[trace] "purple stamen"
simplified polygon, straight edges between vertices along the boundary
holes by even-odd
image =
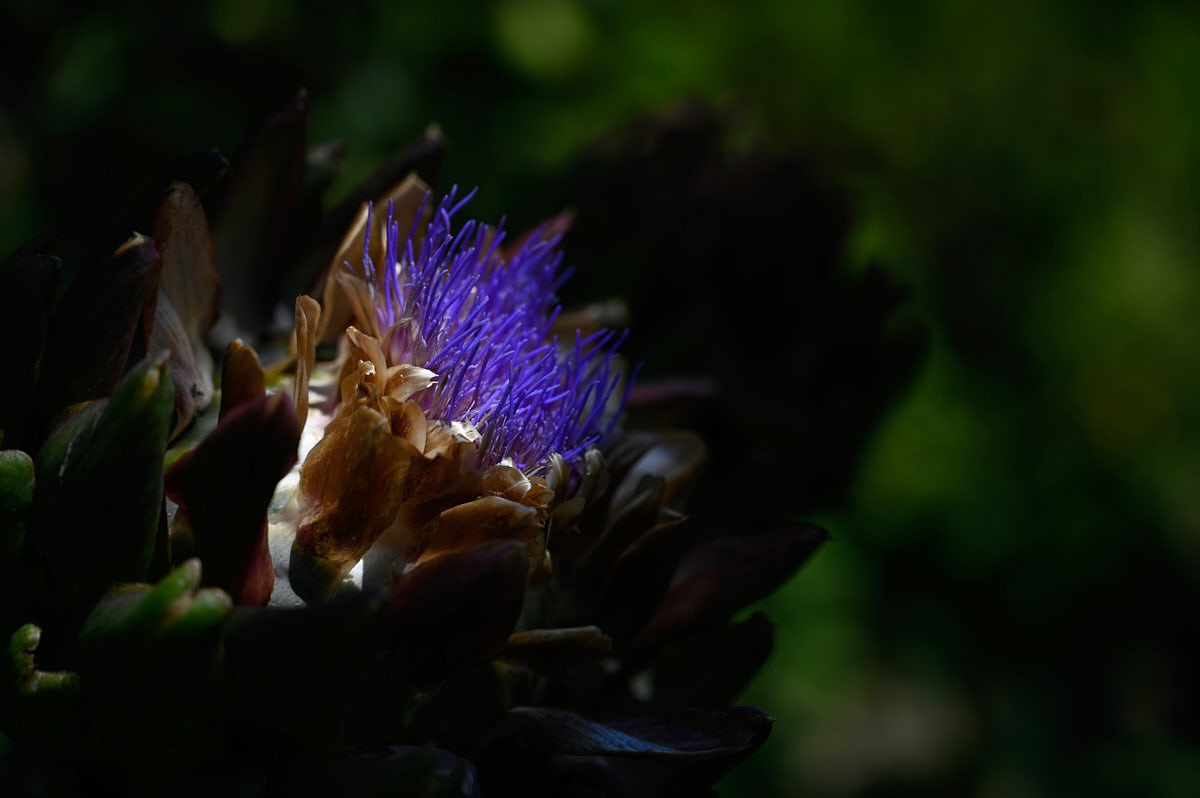
[[[392,355],[407,355],[438,374],[436,383],[413,397],[431,419],[469,421],[481,431],[480,462],[486,467],[508,457],[521,469],[538,472],[551,452],[558,452],[571,462],[612,433],[617,420],[611,399],[621,379],[612,362],[626,334],[604,329],[585,336],[576,331],[572,344],[564,349],[549,332],[562,311],[555,294],[574,270],[562,268],[561,234],[543,238],[543,228],[534,232],[506,259],[503,254],[503,222],[495,228],[470,220],[452,232],[452,219],[476,195],[474,190],[459,200],[456,186],[438,204],[423,239],[416,244],[419,225],[415,220],[403,240],[390,202],[383,264],[372,263],[368,241],[364,246],[362,269],[374,293],[377,313],[386,336],[402,320],[411,319],[416,335],[400,329]],[[628,396],[628,383],[615,409],[618,414]]]

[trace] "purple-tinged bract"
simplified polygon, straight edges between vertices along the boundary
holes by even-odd
[[[454,232],[451,221],[475,193],[458,200],[456,186],[442,200],[422,237],[415,224],[403,237],[389,205],[384,262],[376,266],[364,246],[363,271],[371,288],[388,364],[411,363],[437,373],[435,384],[414,397],[430,419],[469,422],[480,431],[480,464],[487,466],[508,458],[521,470],[534,473],[542,469],[553,452],[574,463],[588,447],[601,443],[613,430],[633,378],[628,379],[622,395],[615,393],[623,378],[613,363],[625,335],[602,329],[586,336],[577,331],[572,341],[562,342],[551,332],[561,309],[555,294],[571,273],[562,268],[561,235],[546,236],[544,228],[533,231],[514,251],[504,252],[503,221],[496,229],[471,219]]]

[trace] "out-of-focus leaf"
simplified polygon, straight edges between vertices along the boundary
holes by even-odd
[[[163,498],[163,460],[173,405],[173,390],[165,360],[161,357],[144,360],[122,380],[109,400],[73,415],[50,436],[37,455],[35,503],[37,546],[43,559],[48,583],[58,607],[69,614],[85,611],[114,581],[140,581],[146,579],[154,549]]]
[[[212,236],[222,288],[221,311],[232,323],[232,328],[223,327],[228,341],[240,334],[257,335],[270,318],[283,259],[284,247],[303,178],[309,103],[306,95],[302,92],[284,108],[266,121],[235,159],[231,174],[218,188],[210,206],[220,209],[213,213]]]
[[[234,613],[225,635],[225,677],[230,721],[237,735],[251,745],[287,748],[292,744],[313,750],[335,746],[340,738],[342,707],[348,687],[358,679],[367,654],[378,644],[385,605],[381,600],[357,596],[299,609],[239,609]]]
[[[264,605],[269,598],[274,581],[274,571],[267,544],[267,508],[276,485],[296,462],[301,429],[290,399],[285,393],[261,397],[231,411],[199,446],[179,459],[166,474],[167,494],[180,505],[178,513],[186,513],[194,539],[195,553],[204,562],[206,583],[223,588],[240,605]]]
[[[43,357],[43,349],[52,305],[61,271],[61,263],[58,258],[45,253],[46,242],[38,240],[21,247],[0,265],[0,339],[5,342],[5,388],[0,393],[0,429],[4,435],[4,445],[12,448],[30,444],[31,440],[26,427],[29,422]]]
[[[156,300],[160,267],[158,252],[152,240],[136,233],[104,263],[90,265],[78,274],[55,311],[47,334],[38,387],[38,402],[44,419],[49,419],[63,408],[76,403],[110,395],[125,370],[137,327],[145,308]]]
[[[632,645],[636,648],[718,620],[770,594],[799,568],[829,536],[826,531],[814,525],[799,523],[773,532],[717,539],[692,552],[681,564],[674,576],[667,594],[647,628]]]
[[[524,544],[516,540],[486,543],[425,562],[399,577],[390,590],[396,656],[393,664],[401,673],[420,679],[439,678],[454,670],[488,660],[503,647],[514,627],[523,603],[528,563]]]

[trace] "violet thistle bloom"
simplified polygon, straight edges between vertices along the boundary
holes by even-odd
[[[294,585],[310,598],[330,594],[361,558],[374,548],[372,572],[379,583],[388,583],[402,567],[490,540],[521,540],[527,544],[531,576],[545,576],[551,568],[545,541],[551,514],[587,470],[587,454],[612,434],[630,385],[614,363],[624,335],[603,328],[562,341],[553,332],[560,310],[555,293],[570,273],[562,269],[561,236],[541,228],[506,250],[504,230],[468,220],[456,229],[455,219],[472,195],[462,199],[453,188],[422,225],[429,198],[424,194],[403,231],[394,203],[376,231],[372,211],[366,211],[361,260],[354,266],[347,259],[337,276],[359,325],[346,328],[346,358],[339,367],[340,406],[300,470],[300,516],[292,560]],[[312,341],[324,310],[304,296],[297,303],[298,397],[305,394],[314,365]],[[372,244],[382,247],[378,260],[371,255]]]
[[[484,467],[506,461],[525,472],[545,472],[548,456],[556,453],[575,463],[588,447],[599,444],[613,431],[623,399],[616,408],[608,408],[621,377],[612,364],[624,336],[603,328],[585,337],[578,330],[568,346],[550,332],[560,311],[555,293],[571,273],[561,268],[560,234],[546,237],[537,229],[506,256],[502,251],[505,231],[470,220],[454,232],[452,220],[475,194],[458,201],[456,186],[439,204],[423,238],[417,241],[415,222],[403,238],[389,202],[384,263],[375,265],[364,245],[361,271],[367,278],[388,365],[416,364],[436,373],[432,385],[413,396],[427,418],[448,423],[461,422],[480,430],[479,463]]]

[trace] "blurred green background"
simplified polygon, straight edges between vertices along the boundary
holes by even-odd
[[[800,154],[846,197],[852,226],[840,263],[849,275],[876,260],[911,290],[900,321],[928,331],[928,354],[873,428],[850,493],[796,509],[834,532],[834,541],[764,607],[779,624],[776,653],[744,698],[780,718],[768,746],[720,786],[722,795],[931,796],[1200,795],[1200,644],[1196,621],[1200,589],[1200,313],[1200,10],[1186,4],[1032,2],[977,4],[949,0],[719,3],[516,0],[509,2],[378,3],[214,0],[185,6],[116,1],[94,9],[45,0],[6,0],[0,15],[0,251],[50,228],[69,230],[133,194],[158,160],[216,145],[229,155],[260,118],[301,86],[310,92],[312,142],[341,137],[349,146],[334,198],[433,120],[452,141],[443,181],[483,187],[473,211],[487,219],[507,212],[518,229],[573,203],[571,176],[597,140],[680,99],[701,99],[728,114],[730,139]],[[755,372],[762,391],[786,391],[787,375]],[[583,276],[616,295],[629,287]]]

